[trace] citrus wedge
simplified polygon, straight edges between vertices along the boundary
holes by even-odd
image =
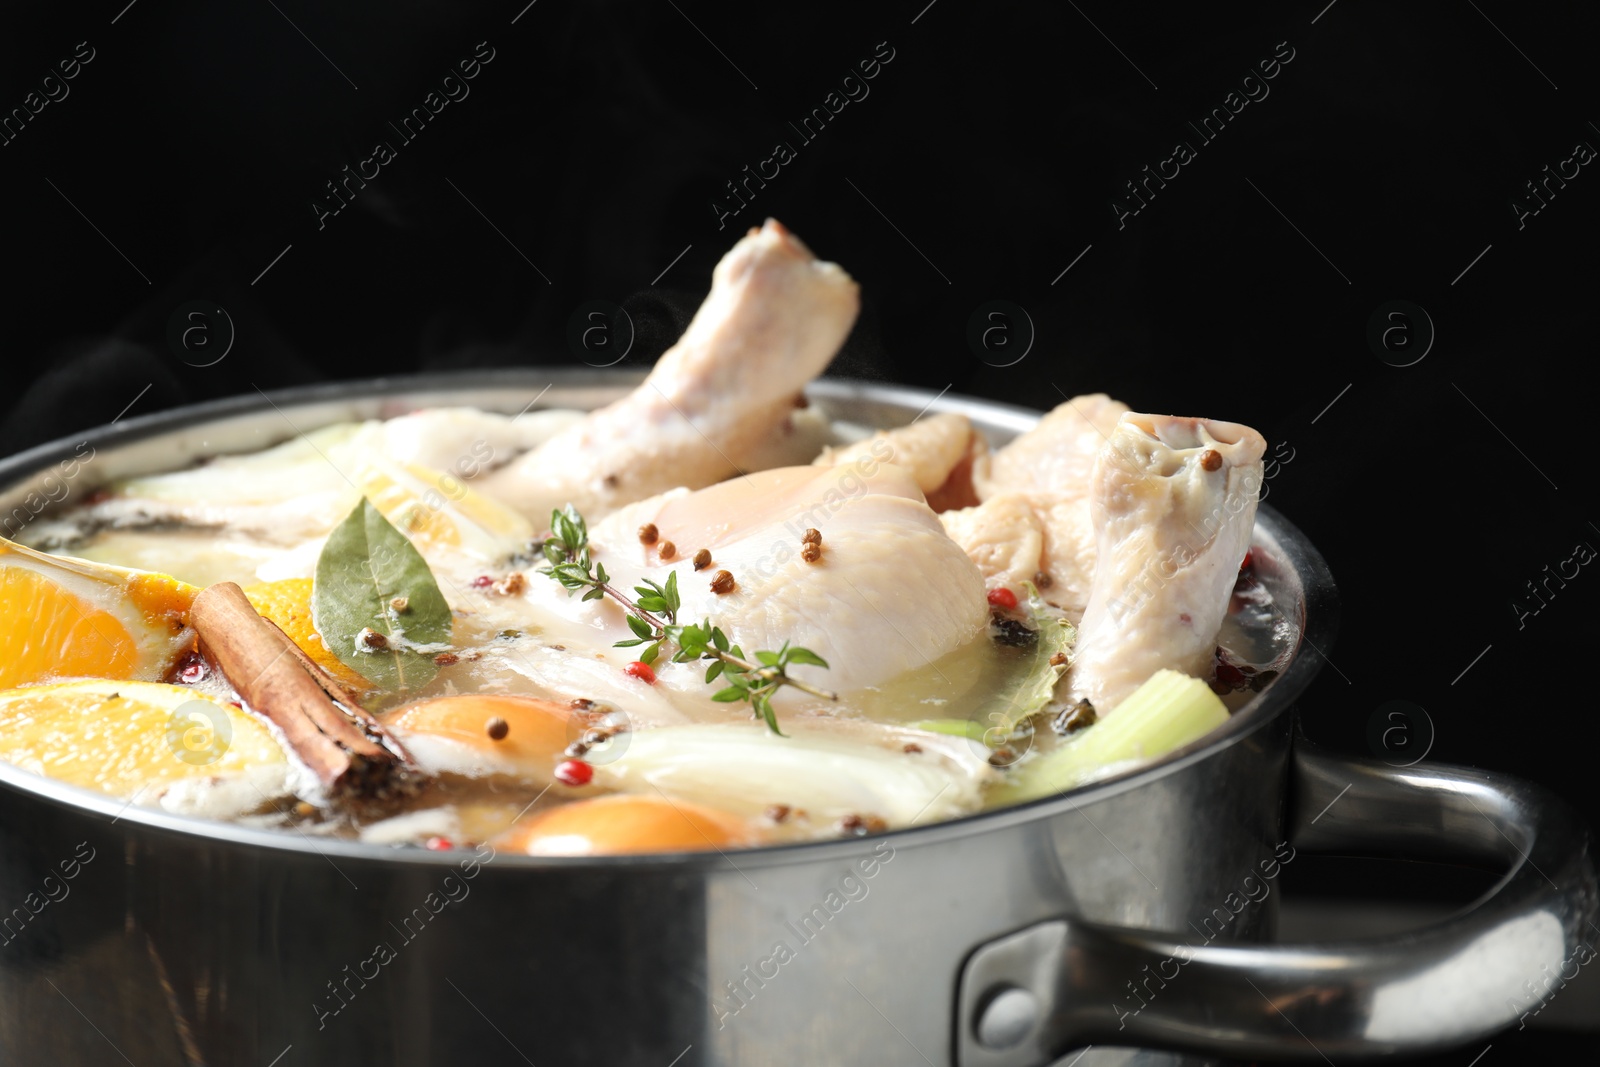
[[[0,689],[73,677],[152,680],[162,677],[178,655],[191,646],[193,637],[184,620],[197,589],[169,576],[43,553],[0,539]]]
[[[487,562],[497,561],[524,547],[535,532],[527,519],[510,508],[468,487],[462,479],[415,463],[391,461],[384,457],[370,456],[355,474],[358,486],[374,507],[426,554],[431,548],[462,551]]]
[[[125,798],[185,779],[237,774],[253,768],[287,764],[286,755],[266,727],[249,714],[188,687],[139,681],[85,680],[0,691],[0,759],[42,775]]]
[[[551,808],[517,825],[496,841],[498,846],[510,851],[538,855],[592,855],[660,851],[721,849],[758,843],[758,836],[746,821],[730,813],[689,802],[642,795],[609,795],[577,801]]]
[[[341,683],[359,692],[371,688],[371,682],[341,662],[327,647],[315,626],[310,602],[314,583],[312,578],[290,578],[246,586],[243,591],[257,612],[274,623],[314,662]]]

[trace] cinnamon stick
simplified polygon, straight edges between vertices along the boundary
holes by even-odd
[[[208,587],[195,597],[189,616],[202,648],[250,707],[279,726],[293,750],[334,794],[356,794],[375,799],[404,789],[413,766],[407,753],[379,722],[361,708],[356,698],[311,660],[271,621],[260,616],[237,584],[225,581]]]

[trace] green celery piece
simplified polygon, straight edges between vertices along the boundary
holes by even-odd
[[[989,794],[992,804],[1010,804],[1055,795],[1099,776],[1109,765],[1156,759],[1207,734],[1229,719],[1228,709],[1207,683],[1172,670],[1159,670],[1103,720],[1062,742],[1060,747],[1016,765]]]
[[[977,741],[983,741],[986,728],[977,722],[965,719],[928,719],[905,723],[907,727],[950,736],[965,737]]]

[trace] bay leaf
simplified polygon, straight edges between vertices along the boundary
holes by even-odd
[[[426,561],[407,537],[395,528],[365,497],[330,534],[316,565],[312,596],[313,623],[325,644],[342,662],[385,690],[414,690],[426,684],[438,672],[432,656],[443,649],[419,651],[414,646],[448,644],[452,635],[452,613]],[[367,628],[384,635],[389,647],[376,650],[357,648],[357,636]],[[395,611],[391,603],[404,597],[405,611]]]
[[[1020,650],[1022,661],[1002,683],[992,688],[981,702],[967,713],[966,719],[983,730],[998,726],[1008,730],[1025,718],[1042,709],[1053,698],[1057,683],[1065,672],[1076,642],[1077,630],[1062,612],[1045,602],[1032,583],[1025,582],[1030,627],[1037,635],[1026,649]],[[1060,653],[1064,663],[1056,664],[1051,661]]]

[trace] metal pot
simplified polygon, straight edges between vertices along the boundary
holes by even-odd
[[[1078,1064],[1170,1060],[1113,1046],[1224,1055],[1321,1058],[1428,1050],[1472,1040],[1513,1023],[1552,987],[1545,977],[1579,965],[1600,910],[1588,835],[1572,812],[1538,787],[1485,772],[1424,764],[1403,769],[1316,752],[1292,736],[1292,705],[1315,676],[1337,625],[1335,585],[1315,548],[1271,507],[1261,507],[1253,550],[1261,578],[1300,630],[1293,662],[1218,733],[1147,768],[1045,801],[878,837],[736,852],[570,859],[388,849],[195,820],[135,807],[0,764],[0,1062],[20,1064],[589,1064],[661,1067],[887,1063],[1033,1067],[1089,1052]],[[212,453],[259,448],[330,422],[456,403],[515,413],[544,388],[543,405],[593,407],[636,380],[606,373],[530,371],[322,386],[219,402],[127,421],[0,461],[0,515],[37,511],[27,494],[54,490],[69,460],[94,450],[70,491],[127,474],[173,468]],[[1452,920],[1380,943],[1272,945],[1278,872],[1301,849],[1470,861],[1509,871],[1488,896]],[[809,394],[837,415],[869,426],[902,424],[924,409],[962,411],[997,442],[1029,427],[1037,412],[902,388],[820,381]]]

